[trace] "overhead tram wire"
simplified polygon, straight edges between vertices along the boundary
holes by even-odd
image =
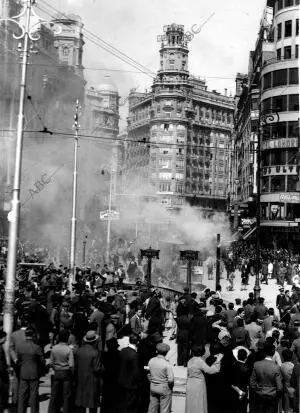
[[[137,70],[136,71],[132,70],[121,69],[100,67],[85,67],[84,65],[84,70],[98,71],[115,72],[136,73],[148,74],[146,72],[142,72]],[[59,64],[49,64],[51,65],[44,63],[30,63],[27,65],[31,66],[44,67],[50,67],[65,68],[66,66],[67,65]],[[236,78],[234,77],[210,76],[202,74],[196,77],[211,79],[229,80],[233,80]],[[0,66],[3,65],[13,65],[20,64],[17,62],[0,62]]]
[[[147,75],[152,78],[155,77],[156,73],[152,71],[127,55],[105,41],[98,36],[84,28],[83,27],[83,32],[85,35],[85,39],[89,40],[93,43],[100,47],[124,62],[130,65],[139,71]],[[65,18],[69,18],[67,14],[62,13],[58,10],[44,1],[43,0],[44,5],[50,7],[53,11],[57,13],[57,15],[54,15],[39,6],[36,6],[39,10],[45,13],[53,19]]]
[[[99,136],[95,135],[79,134],[78,137],[82,139],[92,140],[95,141],[99,140],[116,141],[136,143],[143,144],[148,146],[152,146],[158,148],[163,148],[168,146],[181,148],[183,147],[195,149],[207,149],[205,150],[213,149],[226,152],[235,152],[237,149],[225,148],[220,148],[216,146],[204,145],[199,145],[191,143],[181,143],[161,142],[155,143],[157,142],[152,142],[144,140],[126,139],[127,140],[122,139],[124,138]],[[73,134],[68,132],[51,130],[52,134],[60,136],[65,136],[69,138],[73,138]],[[44,133],[44,131],[38,130],[25,130],[24,133]],[[252,153],[256,152],[256,149],[248,149],[244,151]],[[4,131],[10,131],[9,129]]]
[[[83,27],[83,31],[94,37],[98,40],[103,43],[107,46],[111,48],[118,53],[119,53],[139,66],[144,70],[146,70],[150,74],[155,76],[157,74],[151,70],[134,59],[122,52],[118,49],[102,39],[98,36]],[[60,11],[48,3],[44,0],[41,1],[45,4],[45,5],[49,7],[54,11],[58,13],[62,16],[68,18],[68,15],[65,14],[60,12]]]

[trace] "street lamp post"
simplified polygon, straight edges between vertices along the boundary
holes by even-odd
[[[151,287],[151,281],[152,263],[152,259],[154,258],[159,259],[159,256],[160,250],[156,250],[151,248],[151,245],[149,249],[141,249],[141,258],[145,257],[148,259],[147,268],[147,288],[150,289]]]
[[[21,32],[19,35],[13,34],[13,37],[18,40],[23,39],[22,59],[21,64],[21,74],[19,98],[19,104],[15,156],[14,176],[12,193],[11,210],[8,215],[9,227],[8,253],[7,264],[7,271],[4,302],[4,330],[6,331],[9,343],[13,325],[14,301],[16,268],[17,256],[18,240],[20,225],[20,202],[21,182],[22,160],[24,129],[24,111],[26,92],[27,71],[30,48],[30,41],[35,41],[39,40],[40,36],[38,32],[40,24],[43,20],[38,17],[32,7],[35,2],[34,0],[23,0],[23,8],[19,14],[10,18],[8,17],[0,19],[0,22],[11,22],[17,25]]]
[[[83,251],[82,264],[84,268],[86,261],[86,249],[87,239],[87,235],[86,235],[83,242]]]
[[[106,262],[109,266],[110,264],[110,253],[111,233],[111,219],[108,219],[107,224],[107,231],[106,250]],[[109,197],[109,201],[108,210],[111,211],[112,209],[112,195],[113,175],[113,166],[111,162],[110,174],[110,178]]]
[[[80,127],[79,122],[79,101],[77,100],[76,102],[74,120],[74,127],[75,131],[74,142],[74,158],[73,181],[72,209],[71,228],[71,235],[70,258],[70,271],[71,269],[69,280],[69,287],[72,291],[72,286],[76,281],[76,236],[77,218],[76,214],[77,206],[77,189],[78,167],[78,136]]]
[[[260,234],[261,212],[261,177],[260,173],[261,163],[261,139],[263,135],[263,127],[270,123],[279,123],[279,115],[277,111],[271,112],[269,110],[265,111],[260,110],[259,114],[258,123],[257,145],[256,149],[257,155],[257,174],[256,185],[257,189],[256,200],[256,273],[254,289],[254,296],[256,301],[260,296],[261,287],[260,286],[260,280],[259,276],[261,267],[261,241]],[[276,115],[277,120],[274,119]]]
[[[216,259],[216,289],[217,291],[217,287],[220,285],[221,273],[220,269],[221,257],[221,247],[220,242],[221,244],[220,235],[221,234],[217,234],[217,242]]]
[[[180,259],[183,261],[187,261],[187,285],[189,289],[190,294],[192,289],[191,284],[192,284],[191,280],[192,272],[192,262],[198,260],[199,253],[197,252],[199,251],[189,250],[183,250],[185,251],[180,251]]]

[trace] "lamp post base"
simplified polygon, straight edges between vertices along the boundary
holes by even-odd
[[[261,290],[259,283],[256,282],[254,288],[254,293],[255,301],[256,301],[260,298],[260,294]]]

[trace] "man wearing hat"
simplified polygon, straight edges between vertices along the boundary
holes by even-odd
[[[39,379],[44,372],[45,366],[45,362],[41,347],[34,343],[33,339],[34,337],[34,333],[32,329],[26,328],[25,335],[26,341],[20,344],[16,351],[16,360],[14,360],[15,364],[18,364],[20,371],[19,393],[18,402],[18,413],[25,413],[29,397],[29,402],[31,410],[31,413],[38,413],[39,409]]]
[[[156,347],[158,355],[150,360],[148,366],[149,370],[150,390],[150,401],[149,406],[148,413],[157,413],[160,408],[160,413],[171,413],[172,396],[172,392],[174,385],[174,374],[173,369],[169,361],[165,358],[170,349],[170,346],[164,343],[158,343]]]
[[[101,367],[101,353],[97,350],[96,345],[98,337],[95,331],[88,331],[84,337],[83,340],[84,345],[80,347],[77,353],[76,362],[77,365],[75,401],[75,405],[79,407],[78,412],[85,412],[88,407],[90,413],[97,413],[97,410],[99,403],[100,375]]]

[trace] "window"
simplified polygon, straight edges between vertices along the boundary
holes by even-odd
[[[265,90],[271,87],[271,72],[264,75],[263,80],[263,90]]]
[[[298,122],[296,121],[289,121],[288,124],[288,137],[297,137],[299,136],[298,127]]]
[[[268,98],[262,101],[262,109],[263,111],[270,110],[271,108],[271,98]]]
[[[294,0],[285,0],[284,6],[287,7],[293,6],[293,4]]]
[[[263,177],[262,180],[262,192],[269,192],[269,177]]]
[[[296,149],[290,149],[288,150],[287,151],[287,165],[297,165],[297,160],[298,150]]]
[[[299,19],[296,19],[296,36],[300,35],[299,34]]]
[[[280,175],[276,176],[271,176],[271,192],[281,192],[285,191],[285,175]]]
[[[277,60],[281,60],[281,48],[280,48],[278,49],[277,50]]]
[[[181,173],[176,172],[175,178],[177,179],[175,180],[183,180],[184,179],[184,175],[185,174]]]
[[[176,184],[176,192],[183,193],[184,189],[184,186],[181,184]]]
[[[275,150],[270,153],[270,165],[273,166],[281,165],[285,165],[286,161],[286,155],[285,151],[279,150]]]
[[[293,68],[289,69],[289,84],[299,84],[299,69],[297,68]]]
[[[68,47],[64,47],[63,50],[63,56],[68,56],[69,54],[69,48]]]
[[[291,46],[285,46],[284,49],[284,59],[291,59]]]
[[[273,139],[280,138],[286,138],[287,132],[287,123],[285,122],[279,122],[273,125],[270,125],[271,131],[271,136]]]
[[[297,190],[297,188],[298,176],[288,176],[287,181],[287,191],[289,192],[293,192]]]
[[[282,23],[279,23],[277,26],[277,41],[281,39],[282,37]]]
[[[295,58],[298,59],[298,52],[299,46],[297,45],[295,45]]]
[[[271,129],[271,125],[264,125],[263,128],[263,134],[262,138],[263,140],[267,140],[271,138],[272,138]]]
[[[278,10],[281,10],[283,7],[283,0],[278,0]]]
[[[277,70],[273,72],[273,87],[285,85],[287,84],[287,69],[283,69],[281,70]]]
[[[285,21],[285,32],[284,37],[291,37],[292,35],[292,20],[287,20],[289,21]]]
[[[262,166],[269,166],[269,153],[263,152],[262,153]]]
[[[288,110],[293,111],[299,111],[299,95],[297,94],[292,94],[294,95],[289,95],[289,101]]]
[[[275,111],[282,112],[287,111],[287,95],[280,95],[278,96],[274,96],[273,98],[273,102],[272,109]]]
[[[172,173],[164,172],[160,172],[159,175],[159,179],[164,180],[168,180],[172,179]]]

